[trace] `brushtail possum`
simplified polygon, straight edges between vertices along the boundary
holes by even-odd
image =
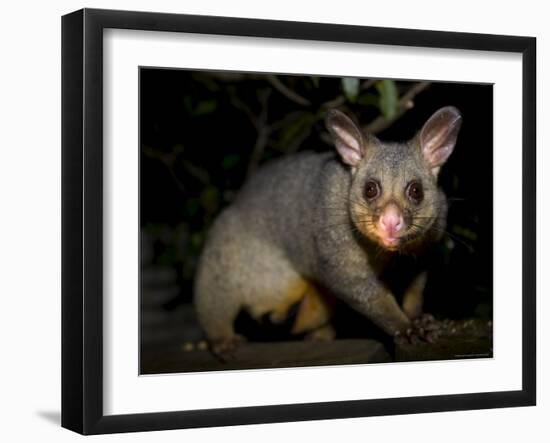
[[[415,271],[399,300],[390,288],[389,263],[411,255],[418,257],[443,236],[447,209],[446,197],[437,184],[438,172],[454,149],[462,119],[458,110],[450,105],[435,112],[412,139],[404,143],[384,142],[372,135],[366,134],[345,113],[333,109],[327,113],[325,122],[336,149],[325,153],[302,153],[282,158],[266,165],[244,185],[232,205],[225,209],[213,224],[199,262],[195,283],[195,305],[199,320],[215,352],[223,353],[244,339],[234,332],[234,321],[240,310],[245,309],[257,320],[267,314],[274,323],[285,319],[290,306],[299,306],[292,332],[299,334],[325,331],[330,335],[330,304],[324,294],[329,294],[351,306],[388,334],[399,337],[426,334],[426,328],[414,320],[422,314],[422,295],[426,279],[425,268]]]

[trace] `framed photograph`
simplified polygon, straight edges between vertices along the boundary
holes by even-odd
[[[62,17],[62,170],[63,174],[62,426],[83,434],[93,434],[534,405],[536,401],[535,266],[536,249],[535,78],[535,38],[217,17],[84,9]]]

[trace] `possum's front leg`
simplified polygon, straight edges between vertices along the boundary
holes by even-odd
[[[421,342],[433,342],[438,339],[441,333],[441,324],[428,314],[418,316],[411,320],[399,306],[394,296],[384,288],[380,288],[379,292],[371,292],[366,294],[350,303],[356,310],[362,313],[374,323],[389,335],[394,337],[395,342],[399,344],[415,344]]]
[[[413,320],[417,318],[422,314],[423,304],[423,293],[427,279],[427,272],[422,272],[414,278],[404,293],[402,305],[403,310],[410,320]]]
[[[397,342],[412,342],[420,340],[431,342],[437,340],[443,331],[441,322],[437,321],[432,315],[423,313],[423,294],[427,279],[427,272],[420,272],[413,280],[405,291],[402,304],[403,310],[408,317],[412,321],[412,326],[408,332],[410,336],[403,336],[397,337]]]
[[[321,258],[319,271],[319,277],[322,284],[357,311],[363,314],[376,325],[389,335],[399,340],[404,339],[413,343],[419,340],[426,340],[429,332],[420,322],[411,320],[397,302],[393,294],[378,278],[363,251],[357,249],[352,241],[348,241],[345,235],[340,237],[330,236],[322,243],[318,243]],[[340,240],[338,247],[331,242],[335,240]],[[340,252],[340,254],[334,254],[334,250]]]
[[[399,306],[393,294],[381,287],[379,292],[364,295],[356,304],[355,309],[364,314],[374,323],[388,334],[392,336],[407,330],[411,325],[409,319]]]
[[[356,299],[350,304],[358,311],[362,313],[374,323],[389,335],[394,337],[396,343],[401,344],[409,343],[414,344],[421,342],[433,342],[438,339],[441,333],[441,324],[428,314],[420,315],[411,320],[399,306],[394,296],[389,291],[382,287],[376,292],[372,292],[373,286],[369,284],[371,291]]]
[[[411,322],[407,316],[400,307],[392,293],[378,280],[376,276],[364,268],[360,271],[355,272],[349,267],[334,266],[331,270],[326,270],[323,274],[324,285],[329,288],[351,307],[365,316],[389,335],[393,336],[406,330],[411,327]]]

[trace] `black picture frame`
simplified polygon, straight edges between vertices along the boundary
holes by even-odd
[[[62,426],[83,434],[94,434],[340,418],[536,405],[536,135],[536,38],[523,37],[310,23],[141,12],[83,9],[64,16],[62,20]],[[522,124],[523,187],[522,282],[522,390],[511,391],[329,402],[117,415],[105,415],[103,411],[103,298],[103,183],[103,111],[103,30],[107,28],[309,40],[507,52],[521,54],[523,71]]]

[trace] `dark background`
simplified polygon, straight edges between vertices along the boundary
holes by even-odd
[[[210,72],[141,68],[140,73],[140,211],[141,233],[141,344],[160,343],[167,340],[197,340],[203,337],[195,321],[192,306],[194,270],[209,226],[220,211],[231,202],[245,179],[267,160],[301,150],[323,151],[333,149],[323,124],[326,109],[336,107],[356,116],[363,126],[367,125],[381,140],[406,140],[413,136],[434,111],[445,105],[455,105],[463,114],[463,124],[455,151],[440,173],[440,182],[450,200],[447,234],[436,252],[425,294],[425,310],[441,318],[480,318],[489,321],[492,317],[492,198],[493,192],[492,85],[404,81]],[[337,330],[340,336],[361,336],[365,334],[364,319],[344,308],[338,313]],[[281,332],[264,328],[260,340],[281,339]],[[250,330],[250,321],[240,317],[238,327]]]

